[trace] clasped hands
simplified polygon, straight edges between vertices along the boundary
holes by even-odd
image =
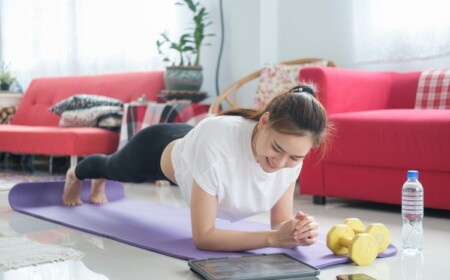
[[[274,247],[289,248],[293,248],[297,246],[307,246],[312,244],[317,241],[318,229],[318,225],[313,217],[306,214],[299,210],[294,219],[291,219],[283,223],[279,229],[274,232],[275,234]]]

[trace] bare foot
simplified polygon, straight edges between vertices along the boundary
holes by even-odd
[[[96,204],[104,204],[108,202],[107,198],[105,194],[105,180],[103,179],[93,179],[92,181],[92,185],[90,194],[89,199],[91,203]]]
[[[82,181],[76,178],[75,173],[75,167],[70,167],[66,174],[66,179],[64,187],[64,193],[63,191],[62,201],[65,206],[76,206],[81,205],[83,204],[80,198],[80,196],[82,185]]]

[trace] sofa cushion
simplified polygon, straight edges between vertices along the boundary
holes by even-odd
[[[372,71],[364,71],[357,69],[352,69],[328,67],[308,67],[301,69],[299,76],[302,80],[311,81],[317,86],[318,94],[319,99],[327,110],[328,114],[333,114],[349,112],[374,110],[393,109],[414,109],[416,100],[417,82],[421,72],[409,72],[405,73]]]
[[[450,152],[448,148],[450,136],[450,110],[430,110],[398,109],[396,110],[381,110],[336,114],[331,115],[330,119],[335,124],[337,132],[332,144],[337,149],[331,149],[328,159],[330,163],[378,167],[389,167],[406,169],[410,168],[439,171],[450,170]]]
[[[43,126],[25,126],[12,124],[10,125],[0,125],[0,146],[4,151],[31,154],[58,155],[85,155],[97,153],[102,154],[111,154],[117,150],[119,139],[119,134],[105,129],[93,127],[85,127],[67,128]]]

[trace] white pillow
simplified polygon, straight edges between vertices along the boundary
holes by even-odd
[[[97,126],[98,118],[104,115],[121,111],[122,109],[121,107],[113,106],[99,106],[90,108],[66,111],[62,113],[59,125],[62,127],[92,127]]]

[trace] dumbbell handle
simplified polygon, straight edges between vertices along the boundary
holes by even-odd
[[[352,238],[346,237],[340,237],[339,240],[339,244],[347,248],[349,248],[350,245],[352,241]]]
[[[355,234],[367,233],[372,234],[377,241],[379,246],[379,253],[382,253],[389,246],[390,238],[390,234],[387,228],[383,224],[379,223],[374,223],[365,228],[364,224],[358,219],[354,218],[350,218],[345,220],[344,223],[350,225],[352,229]]]

